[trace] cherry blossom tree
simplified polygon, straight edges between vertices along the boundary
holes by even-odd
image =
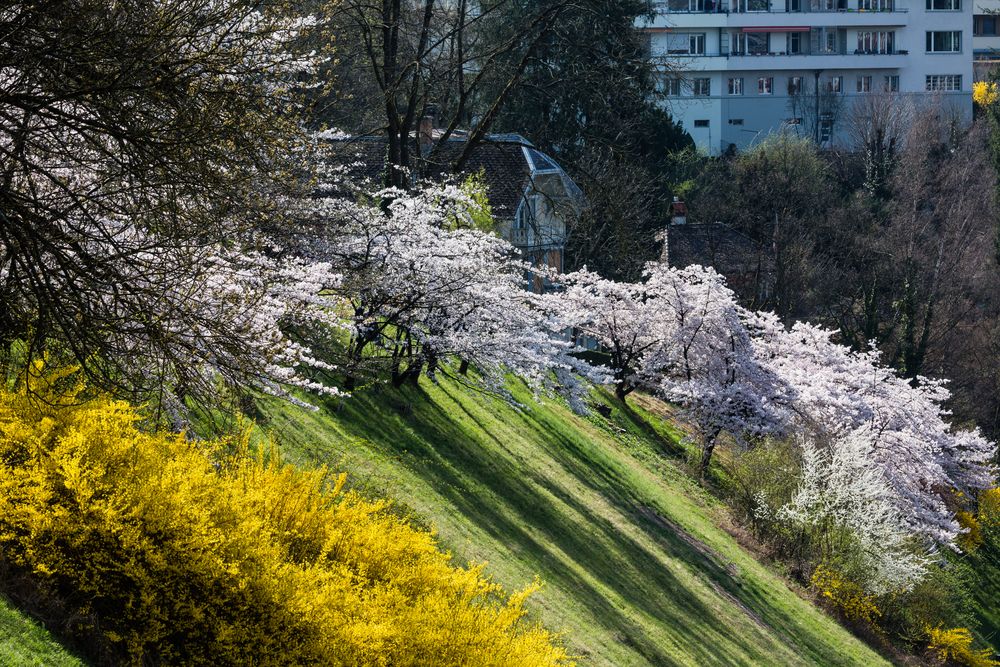
[[[684,269],[674,269],[661,264],[652,264],[647,273],[646,289],[658,323],[660,343],[649,360],[649,372],[658,378],[657,390],[662,397],[681,406],[700,434],[702,451],[700,470],[702,477],[707,471],[719,433],[728,432],[741,442],[746,437],[781,433],[785,421],[784,412],[788,397],[782,383],[757,360],[755,348],[741,317],[743,310],[737,305],[734,293],[725,286],[724,279],[710,268],[691,266]]]
[[[297,303],[303,286],[337,281],[322,264],[311,268],[272,251],[295,208],[286,205],[304,192],[309,164],[294,91],[316,62],[294,46],[312,22],[279,14],[280,9],[231,0],[154,0],[142,3],[52,1],[39,3],[10,2],[0,14],[0,322],[5,341],[27,339],[30,354],[66,353],[99,385],[147,398],[167,384],[181,393],[215,394],[217,378],[232,383],[274,386],[302,376],[297,366],[312,355],[281,332],[284,318],[318,314],[313,294]]]
[[[567,357],[571,347],[562,334],[564,323],[552,301],[527,291],[526,275],[531,269],[508,242],[476,227],[479,201],[464,188],[446,185],[405,192],[393,189],[378,191],[367,197],[333,198],[321,204],[330,227],[326,254],[344,277],[339,291],[350,305],[350,339],[347,350],[348,390],[359,377],[377,378],[388,373],[394,385],[416,380],[423,372],[432,377],[443,369],[442,361],[450,357],[459,358],[462,375],[472,363],[493,388],[502,385],[504,373],[512,372],[540,384],[550,370],[576,365]]]
[[[605,279],[595,273],[584,269],[558,277],[562,290],[559,295],[567,327],[574,330],[578,339],[591,339],[608,352],[616,396],[621,400],[638,388],[651,386],[653,378],[648,372],[649,358],[661,344],[663,332],[656,319],[659,313],[649,305],[645,285],[619,282]]]
[[[858,429],[832,447],[824,447],[814,438],[802,437],[798,439],[802,454],[802,480],[798,491],[789,503],[778,511],[778,518],[804,527],[816,533],[816,541],[824,546],[824,559],[838,556],[832,551],[833,540],[823,539],[834,529],[847,532],[864,571],[866,588],[877,594],[909,588],[923,577],[928,560],[926,553],[916,541],[891,487],[885,478],[880,467],[873,465],[875,436],[869,429]]]
[[[780,414],[784,392],[774,377],[756,361],[752,343],[741,318],[742,311],[722,278],[714,270],[694,265],[682,270],[651,262],[647,269],[645,282],[633,284],[610,281],[586,270],[560,278],[565,290],[561,295],[569,312],[576,314],[568,319],[578,333],[596,341],[608,352],[616,394],[621,401],[635,389],[643,388],[681,406],[700,436],[702,450],[701,471],[707,470],[719,433],[726,431],[738,438],[778,432],[784,422]]]
[[[996,473],[990,464],[996,448],[976,430],[955,430],[947,421],[949,414],[943,406],[949,395],[943,383],[925,378],[907,379],[881,364],[876,352],[855,352],[833,341],[833,332],[801,322],[786,330],[774,316],[767,314],[748,314],[748,323],[762,363],[793,390],[792,424],[801,433],[807,469],[798,498],[792,502],[787,516],[814,522],[830,515],[840,524],[851,528],[869,545],[901,545],[894,531],[922,540],[924,544],[953,544],[960,530],[946,497],[954,490],[969,492],[988,487]],[[880,513],[881,519],[864,516],[872,493],[892,507]]]

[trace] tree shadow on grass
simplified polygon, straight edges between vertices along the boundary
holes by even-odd
[[[403,397],[413,410],[400,412],[385,409],[385,396],[354,397],[337,417],[339,424],[354,437],[363,438],[384,449],[405,452],[406,465],[429,483],[453,508],[540,574],[548,585],[582,602],[596,621],[651,665],[676,664],[662,638],[650,636],[655,625],[698,664],[737,664],[769,658],[760,654],[768,639],[752,643],[726,633],[717,609],[730,602],[705,587],[732,577],[723,568],[676,534],[656,534],[654,551],[619,529],[607,516],[598,516],[572,489],[535,467],[528,466],[514,444],[506,441],[460,396],[443,387],[447,410],[420,389],[405,388]],[[603,498],[616,511],[615,521],[627,521],[648,532],[635,518],[634,511],[644,500],[606,452],[600,452],[599,445],[568,436],[559,425],[529,409],[519,412],[498,405],[508,426],[530,432],[557,469],[572,482]],[[641,615],[623,613],[616,598],[622,599]],[[692,573],[692,581],[682,581],[676,575],[685,568]]]

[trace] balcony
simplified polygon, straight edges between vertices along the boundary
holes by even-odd
[[[742,53],[721,53],[717,52],[698,55],[666,54],[654,55],[654,61],[658,61],[666,66],[686,72],[725,70],[805,70],[828,69],[895,69],[905,67],[908,50],[899,50],[890,53],[836,52],[804,53],[789,54],[784,52]]]
[[[717,28],[766,27],[778,25],[789,27],[829,27],[834,26],[844,28],[879,27],[900,27],[908,25],[908,13],[904,11],[896,12],[856,12],[757,12],[735,13],[673,13],[659,16],[654,24],[644,26],[641,30],[655,32],[669,29],[674,30]]]
[[[709,0],[686,11],[660,11],[652,22],[639,27],[651,31],[668,28],[754,27],[775,25],[794,26],[835,25],[843,27],[856,27],[903,26],[907,24],[908,12],[906,8],[895,7],[891,9],[873,10],[845,7],[840,9],[806,8],[800,11],[785,11],[782,3],[767,3],[755,10],[731,11],[729,3],[713,3]]]
[[[883,2],[881,7],[864,5],[876,5],[877,3],[853,0],[853,7],[845,0],[836,0],[821,3],[817,2],[815,6],[810,6],[808,0],[798,0],[799,8],[788,7],[780,0],[689,0],[681,3],[669,2],[654,2],[654,11],[657,17],[693,14],[797,14],[801,13],[812,14],[865,14],[908,13],[908,7],[899,7],[893,2]]]

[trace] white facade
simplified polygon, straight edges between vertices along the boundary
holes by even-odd
[[[849,145],[852,108],[865,97],[886,91],[917,103],[941,103],[962,119],[972,119],[973,3],[985,0],[669,0],[655,2],[656,17],[640,26],[649,35],[651,55],[663,68],[661,84],[668,97],[668,108],[701,149],[714,154],[752,146],[777,129],[790,128],[825,145]]]
[[[976,80],[985,80],[990,70],[995,68],[1000,62],[1000,0],[973,0],[973,48],[975,75]]]

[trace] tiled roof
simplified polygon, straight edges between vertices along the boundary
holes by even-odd
[[[756,272],[762,268],[761,264],[766,260],[766,251],[759,242],[723,223],[711,223],[671,225],[668,229],[668,261],[671,266],[684,267],[694,264],[713,267],[717,272],[725,276],[742,275]]]
[[[475,174],[482,170],[495,217],[499,220],[512,220],[530,183],[531,169],[521,147],[531,145],[519,135],[500,135],[484,141],[475,148],[461,175]],[[383,137],[368,136],[334,140],[330,142],[336,160],[346,166],[351,177],[367,178],[380,183],[384,176],[386,152],[386,141]],[[450,167],[460,156],[465,147],[465,138],[453,138],[444,143],[435,156],[433,164],[426,164],[423,172],[433,179],[443,179],[451,175]],[[410,154],[420,155],[415,141]]]

